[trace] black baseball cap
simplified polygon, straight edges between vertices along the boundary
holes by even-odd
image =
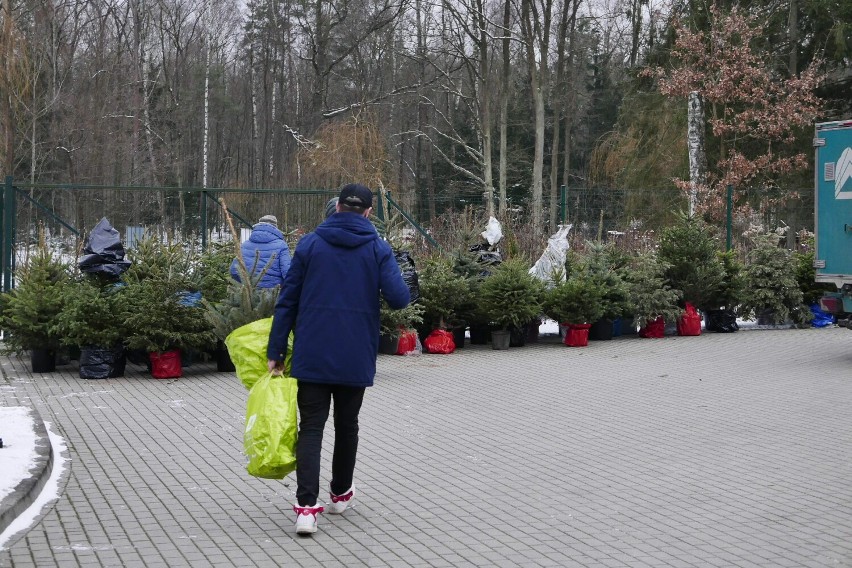
[[[352,183],[344,186],[341,190],[338,201],[341,205],[345,205],[351,207],[357,207],[365,209],[372,207],[372,201],[373,195],[369,188],[360,184]]]

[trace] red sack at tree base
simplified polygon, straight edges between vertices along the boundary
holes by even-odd
[[[641,328],[638,333],[639,336],[645,338],[664,338],[665,326],[664,318],[661,316],[647,323],[645,327]]]
[[[400,333],[398,347],[396,353],[398,355],[406,355],[416,350],[417,340],[417,332],[414,330],[406,330]]]
[[[151,370],[152,376],[157,379],[161,379],[178,378],[182,376],[182,371],[181,354],[180,350],[171,350],[162,352],[150,352]]]
[[[575,347],[583,347],[588,345],[588,337],[591,324],[568,324],[563,342],[566,346]]]
[[[677,321],[677,332],[679,336],[699,336],[701,333],[701,317],[693,305],[687,302],[685,308],[685,312]]]
[[[428,353],[437,354],[448,354],[453,353],[456,348],[452,333],[450,331],[438,329],[431,332],[428,337],[424,340],[424,348]]]

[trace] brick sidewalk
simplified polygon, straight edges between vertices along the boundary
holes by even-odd
[[[180,380],[156,381],[130,367],[127,378],[102,381],[82,381],[71,366],[55,374],[32,376],[18,359],[1,359],[18,400],[29,400],[67,443],[70,462],[60,498],[31,530],[0,554],[0,566],[544,566],[807,567],[852,566],[852,331],[837,329],[758,331],[653,340],[621,338],[580,349],[545,343],[499,352],[484,346],[467,346],[452,356],[380,357],[376,384],[365,396],[354,508],[341,517],[323,516],[315,538],[296,538],[293,528],[294,477],[279,482],[254,479],[245,474],[241,435],[247,392],[234,377],[197,364]],[[323,468],[327,476],[332,434],[328,428]]]

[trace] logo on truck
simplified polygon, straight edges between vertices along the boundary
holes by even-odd
[[[836,164],[831,163],[832,174],[829,178],[829,163],[825,163],[826,169],[826,181],[830,181],[833,178],[835,182],[835,199],[852,199],[852,148],[847,147],[843,152]]]

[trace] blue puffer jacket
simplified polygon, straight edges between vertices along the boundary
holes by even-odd
[[[272,264],[258,283],[259,288],[272,288],[282,284],[291,264],[291,258],[289,249],[284,239],[282,232],[274,226],[267,223],[259,223],[254,225],[249,239],[241,245],[242,256],[248,270],[251,271],[254,265],[254,274],[259,274],[275,254]],[[237,260],[233,259],[230,269],[231,276],[236,280],[241,281],[237,269]],[[259,255],[255,266],[255,256],[258,252]]]
[[[332,215],[313,232],[303,237],[297,245],[292,262],[276,305],[267,354],[269,359],[281,361],[287,352],[290,330],[294,331],[291,375],[297,379],[308,382],[365,387],[372,386],[375,374],[380,326],[379,318],[380,294],[395,310],[408,305],[410,295],[390,246],[379,237],[369,219],[354,213],[344,212]]]

